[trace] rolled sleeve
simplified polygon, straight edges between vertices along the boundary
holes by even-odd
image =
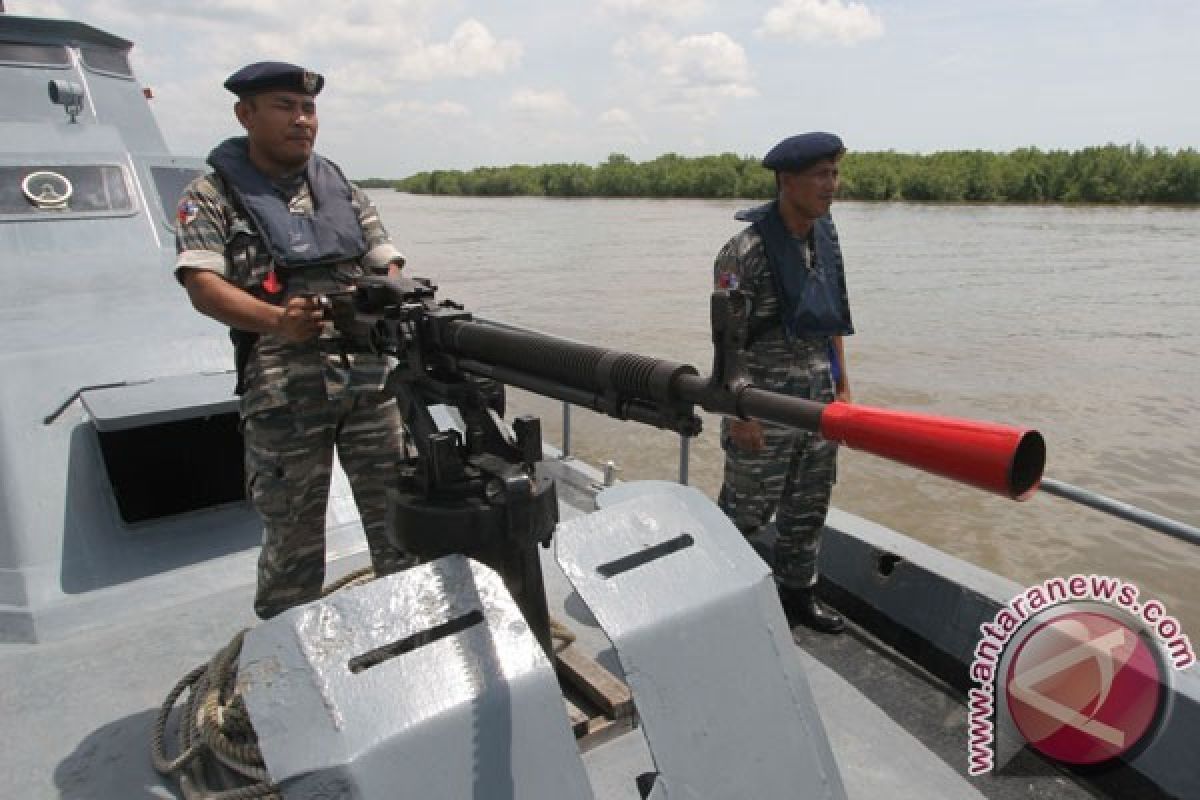
[[[223,254],[207,250],[184,250],[178,254],[175,267],[175,273],[176,279],[182,282],[181,269],[200,269],[212,271],[225,276],[228,271],[227,260]]]
[[[399,268],[405,264],[405,258],[391,242],[390,238],[370,197],[359,187],[353,186],[353,203],[357,208],[359,220],[368,250],[362,260],[363,267],[371,272],[386,273],[389,265],[395,263]]]
[[[384,242],[373,247],[363,256],[362,263],[364,268],[369,272],[386,273],[390,264],[395,263],[398,268],[403,266],[406,262],[405,257],[389,242]]]

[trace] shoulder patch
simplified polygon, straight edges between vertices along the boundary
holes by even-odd
[[[198,205],[190,199],[185,197],[179,204],[177,211],[177,218],[180,225],[186,225],[194,221],[199,211]]]

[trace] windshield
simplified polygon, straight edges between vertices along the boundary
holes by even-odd
[[[150,168],[165,219],[170,226],[174,225],[180,197],[188,184],[194,179],[204,173],[203,169],[191,167],[162,167],[156,166]]]
[[[132,78],[132,70],[125,52],[111,48],[99,46],[83,46],[81,50],[82,60],[85,66],[94,71],[117,76]]]
[[[15,66],[38,66],[65,67],[71,65],[66,48],[60,45],[43,45],[0,41],[0,64]]]
[[[127,213],[135,208],[124,169],[116,165],[44,165],[0,166],[0,215],[48,215],[65,213]]]

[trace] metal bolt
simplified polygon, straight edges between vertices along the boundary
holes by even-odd
[[[610,460],[604,464],[604,487],[610,487],[614,485],[616,478],[616,473],[620,471],[620,467],[618,467],[614,461]]]

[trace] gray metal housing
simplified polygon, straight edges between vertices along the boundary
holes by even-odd
[[[141,86],[133,76],[88,65],[118,66],[132,44],[81,23],[0,15],[0,42],[51,48],[64,53],[65,65],[0,63],[0,96],[5,97],[0,148],[0,196],[12,202],[0,208],[0,338],[6,343],[0,358],[0,579],[0,641],[35,641],[59,637],[154,599],[165,607],[232,585],[250,570],[262,528],[241,497],[238,475],[241,469],[231,350],[219,325],[194,312],[174,278],[173,217],[182,185],[204,167],[198,159],[170,156]],[[36,210],[24,202],[16,182],[31,166],[64,172],[101,167],[112,170],[115,207],[104,210]],[[330,513],[333,551],[355,550],[362,531],[340,475]],[[73,81],[85,90],[84,109],[75,122],[47,94],[51,80]],[[139,463],[155,483],[121,479],[122,468]],[[203,483],[205,473],[221,476],[212,486]]]

